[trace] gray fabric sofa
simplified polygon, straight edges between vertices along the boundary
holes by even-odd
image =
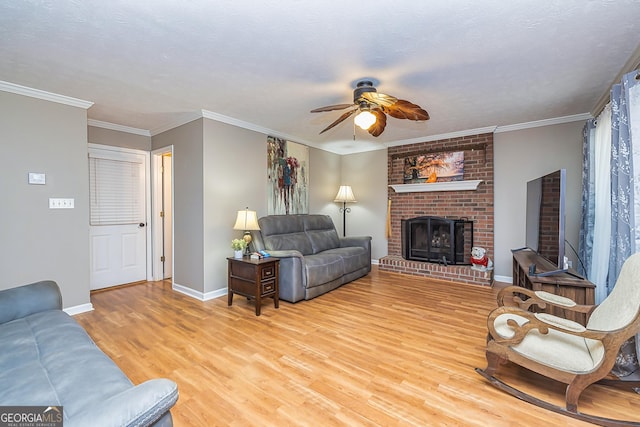
[[[279,298],[291,302],[311,299],[368,274],[371,270],[371,236],[339,237],[332,220],[328,215],[272,215],[263,217],[258,220],[260,230],[252,232],[254,250],[264,250],[272,256],[279,258]]]
[[[64,427],[109,426],[173,426],[170,410],[178,398],[177,384],[167,379],[153,379],[136,386],[122,372],[94,343],[84,329],[71,317],[63,311],[61,293],[56,283],[52,281],[44,281],[0,291],[0,406],[62,406]]]

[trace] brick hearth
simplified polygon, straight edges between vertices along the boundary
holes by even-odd
[[[482,180],[476,190],[420,192],[396,193],[390,186],[388,192],[391,208],[391,236],[388,241],[388,256],[379,259],[379,269],[389,271],[488,286],[493,284],[493,272],[480,272],[468,266],[454,265],[446,266],[434,263],[406,260],[402,258],[401,237],[401,220],[421,216],[437,216],[453,219],[464,218],[474,221],[474,246],[481,246],[485,248],[489,257],[493,259],[494,196],[493,187],[493,133],[456,138],[392,147],[388,149],[388,185],[403,184],[404,160],[407,156],[437,152],[464,151],[464,180]]]

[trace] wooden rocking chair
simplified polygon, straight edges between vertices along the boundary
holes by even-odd
[[[590,385],[597,382],[608,385],[618,385],[630,388],[640,387],[637,374],[630,382],[610,374],[620,349],[625,341],[640,331],[640,252],[628,258],[624,264],[614,288],[608,297],[598,306],[578,305],[570,299],[541,291],[532,291],[516,286],[508,286],[498,293],[498,307],[489,314],[487,323],[489,332],[486,353],[488,365],[484,370],[476,367],[476,371],[498,388],[522,400],[555,412],[603,426],[640,425],[640,422],[621,421],[578,412],[578,403],[581,393]],[[497,379],[494,375],[499,365],[508,361],[555,380],[567,384],[565,396],[566,407],[557,406],[520,391]],[[589,314],[589,319],[585,327],[578,323],[546,313],[535,313],[528,310],[535,305],[543,309],[548,305]]]

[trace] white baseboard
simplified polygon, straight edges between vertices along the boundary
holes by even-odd
[[[188,287],[178,284],[174,282],[171,288],[175,291],[196,299],[200,301],[206,301],[217,298],[227,295],[227,288],[224,288],[209,292],[205,293],[200,292]]]
[[[86,303],[88,304],[83,304],[71,307],[65,308],[64,307],[63,311],[72,316],[75,315],[82,313],[89,312],[94,310],[93,305],[90,303]]]
[[[372,259],[371,262],[372,265],[379,265],[379,259]]]
[[[494,275],[494,281],[500,282],[503,283],[507,283],[512,284],[513,282],[513,278],[509,276],[506,276]]]

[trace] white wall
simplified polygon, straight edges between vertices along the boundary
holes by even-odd
[[[2,154],[0,168],[0,185],[3,204],[0,215],[0,265],[3,277],[0,289],[10,288],[36,281],[50,279],[56,281],[61,289],[65,308],[89,304],[89,195],[87,149],[87,118],[85,109],[0,91],[0,139],[2,143]],[[75,209],[48,209],[48,198],[74,198]],[[28,172],[46,173],[46,185],[28,185]]]
[[[495,275],[503,279],[512,277],[512,258],[511,249],[523,247],[525,243],[526,182],[564,167],[567,171],[566,222],[566,239],[577,251],[580,225],[582,180],[581,176],[582,160],[582,129],[585,122],[579,121],[555,125],[508,132],[499,132],[494,135],[494,146],[495,172],[494,179],[495,203],[494,207],[495,249]],[[571,248],[567,244],[565,253],[577,268],[577,260]]]

